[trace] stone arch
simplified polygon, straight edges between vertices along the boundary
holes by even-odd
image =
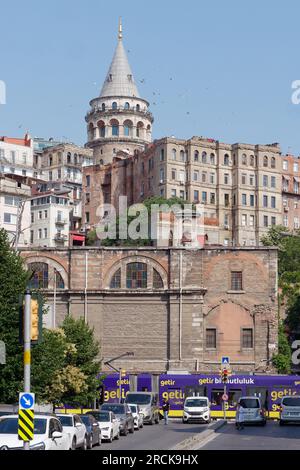
[[[54,284],[54,269],[60,274],[63,280],[64,284],[64,289],[68,289],[68,274],[66,269],[64,265],[58,259],[54,259],[51,257],[45,256],[27,255],[24,260],[27,267],[30,263],[44,263],[48,265],[49,273],[48,275],[49,277],[48,289],[53,290]]]
[[[97,123],[97,126],[100,138],[101,137],[105,137],[105,131],[106,127],[105,126],[105,122],[103,120],[99,120]]]
[[[136,136],[139,137],[143,138],[144,136],[144,123],[142,121],[138,121],[136,127]]]
[[[147,289],[152,289],[153,279],[153,267],[161,277],[163,285],[163,289],[167,289],[168,285],[168,276],[165,270],[162,265],[152,258],[144,256],[133,255],[135,256],[131,256],[125,257],[112,264],[107,270],[104,276],[104,286],[105,290],[110,288],[111,281],[116,272],[121,268],[121,288],[125,289],[126,281],[126,268],[127,264],[136,262],[143,263],[147,264],[148,275],[147,284]]]

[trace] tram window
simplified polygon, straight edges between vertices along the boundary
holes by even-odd
[[[185,389],[185,397],[192,396],[207,396],[207,387],[203,386],[194,386],[190,385],[192,386],[186,386]]]
[[[224,389],[214,389],[212,390],[211,399],[211,405],[214,406],[222,406],[223,402],[222,397],[224,393]],[[227,392],[228,394],[228,405],[231,406],[236,406],[239,398],[242,396],[242,390],[240,389],[232,389]]]
[[[247,395],[250,396],[256,396],[260,398],[262,406],[267,410],[268,410],[268,402],[269,392],[267,388],[266,387],[262,387],[258,386],[256,387],[248,387],[247,390]]]
[[[229,406],[235,406],[236,408],[239,399],[242,395],[242,390],[240,389],[230,389],[228,393],[228,402]]]
[[[211,396],[211,405],[214,406],[222,406],[222,396],[224,392],[224,390],[222,389],[212,389]]]

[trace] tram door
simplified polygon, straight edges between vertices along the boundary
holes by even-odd
[[[184,393],[185,391],[185,397],[192,396],[207,396],[207,387],[205,386],[195,385],[197,386],[191,385],[187,385],[189,386],[185,386]]]
[[[269,411],[268,406],[269,392],[267,387],[257,386],[253,386],[251,387],[247,387],[247,395],[250,396],[255,396],[259,397],[262,405],[265,409],[267,411]]]

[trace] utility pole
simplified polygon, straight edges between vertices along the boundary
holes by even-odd
[[[31,294],[30,290],[26,290],[25,295],[24,321],[24,392],[30,393],[31,383],[30,377],[31,371]],[[24,441],[24,450],[30,450],[30,441]]]

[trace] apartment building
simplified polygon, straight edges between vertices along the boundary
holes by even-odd
[[[282,224],[291,230],[296,230],[300,228],[300,191],[299,187],[300,183],[300,157],[296,157],[292,155],[286,155],[282,157]]]
[[[0,176],[0,227],[5,229],[7,232],[10,240],[14,247],[21,247],[28,246],[30,242],[30,201],[31,191],[29,186],[6,176]]]
[[[18,175],[23,176],[33,177],[33,142],[29,134],[26,134],[24,138],[13,138],[4,136],[0,137],[0,173],[5,175],[14,174]]]

